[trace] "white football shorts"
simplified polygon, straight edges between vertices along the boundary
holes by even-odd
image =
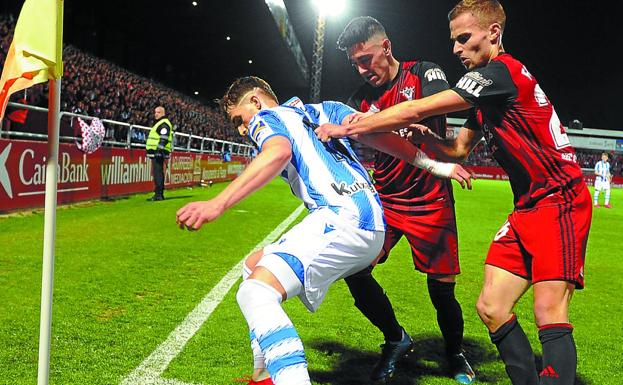
[[[347,223],[331,210],[322,208],[312,212],[299,223],[288,231],[276,242],[263,248],[263,258],[256,264],[269,270],[276,277],[286,290],[288,298],[297,295],[310,311],[315,312],[324,299],[329,287],[333,282],[353,274],[369,266],[381,251],[384,239],[384,231],[372,231],[360,229],[353,224]]]
[[[595,181],[595,190],[599,191],[610,190],[610,183],[607,179],[605,180],[600,180],[602,181],[596,180]]]

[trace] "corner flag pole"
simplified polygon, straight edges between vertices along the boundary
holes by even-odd
[[[55,54],[56,60],[53,71],[55,76],[49,80],[48,111],[48,135],[45,195],[43,255],[40,325],[38,368],[38,385],[48,385],[49,381],[53,292],[54,265],[56,230],[57,189],[60,118],[61,79],[63,72],[62,54],[63,16],[63,0],[56,0]]]
[[[61,79],[51,79],[49,83],[48,124],[48,152],[46,170],[44,229],[42,280],[39,349],[38,372],[38,385],[47,385],[49,380],[52,310],[55,247],[56,227],[57,189],[57,171],[59,143],[60,111]]]

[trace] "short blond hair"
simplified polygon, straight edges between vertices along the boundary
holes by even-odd
[[[491,24],[498,23],[501,27],[502,31],[504,31],[506,20],[505,12],[501,4],[496,0],[462,0],[448,13],[448,20],[451,21],[460,15],[466,13],[471,13],[477,20],[478,25],[483,28],[488,28]]]

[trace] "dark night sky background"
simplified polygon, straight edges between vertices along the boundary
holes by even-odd
[[[309,90],[304,84],[296,84],[294,62],[278,35],[276,27],[263,0],[197,0],[198,6],[194,7],[191,0],[150,1],[146,0],[105,1],[67,0],[65,4],[65,42],[191,95],[196,90],[200,91],[199,99],[206,103],[220,96],[235,77],[252,74],[263,77],[271,83],[282,101],[294,94],[308,100]],[[623,85],[623,74],[617,58],[623,46],[623,31],[616,21],[620,12],[618,2],[501,0],[507,14],[507,25],[503,40],[506,50],[524,63],[553,102],[561,119],[565,124],[574,118],[582,119],[585,127],[623,130],[623,98],[619,95]],[[399,59],[419,59],[437,62],[444,70],[452,86],[465,71],[452,53],[446,14],[456,1],[438,0],[349,0],[349,6],[343,15],[327,20],[322,81],[322,99],[345,100],[360,81],[349,65],[343,52],[334,47],[340,31],[353,16],[372,15],[383,23],[393,44],[395,56]],[[316,21],[316,14],[310,0],[285,0],[289,15],[310,67]],[[17,14],[22,1],[1,1],[2,11]]]

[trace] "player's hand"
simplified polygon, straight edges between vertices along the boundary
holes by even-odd
[[[223,205],[215,199],[214,200],[193,202],[186,205],[177,211],[176,216],[176,222],[181,229],[186,229],[190,231],[194,231],[200,229],[203,224],[213,221],[222,215],[224,211]]]
[[[346,128],[343,126],[333,124],[325,123],[316,128],[315,131],[316,134],[319,139],[324,142],[327,142],[331,140],[331,138],[342,138],[347,136]]]
[[[475,179],[473,173],[464,169],[460,164],[456,164],[451,174],[450,173],[450,178],[456,180],[461,186],[464,190],[466,186],[469,191],[473,188],[471,183],[472,179]]]
[[[361,120],[374,114],[374,112],[369,111],[367,112],[355,112],[347,116],[346,119],[347,124],[352,124],[356,123]]]

